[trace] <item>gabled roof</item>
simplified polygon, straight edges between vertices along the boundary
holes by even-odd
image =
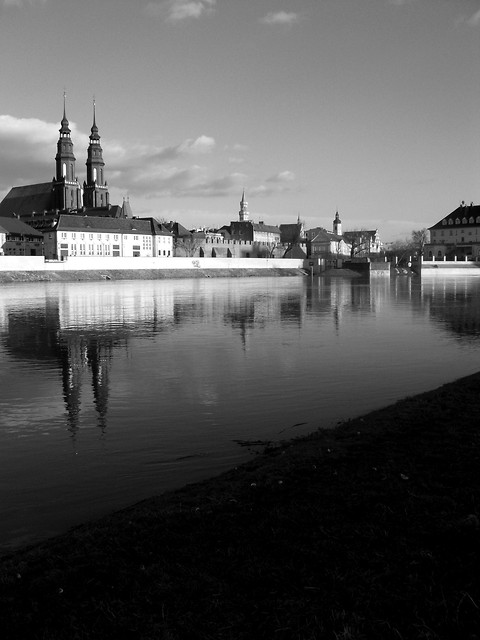
[[[180,238],[191,237],[193,234],[179,223],[170,221],[164,225],[167,229],[173,233],[176,238]]]
[[[32,236],[36,237],[43,238],[43,233],[34,229],[30,226],[20,220],[16,218],[2,217],[4,218],[0,218],[0,233],[5,233],[17,235],[28,236]]]
[[[43,183],[13,187],[0,203],[0,216],[4,216],[11,217],[15,214],[21,216],[28,216],[34,211],[39,213],[53,209],[54,199],[52,187],[52,182],[47,183]]]
[[[303,249],[298,245],[294,245],[286,251],[283,257],[285,258],[296,259],[304,259],[308,256],[307,255]]]
[[[466,205],[462,203],[458,208],[443,218],[429,229],[436,229],[445,227],[447,225],[461,224],[462,226],[479,227],[480,223],[476,221],[479,216],[480,218],[480,205]],[[459,219],[459,223],[455,222]],[[467,220],[464,223],[463,220]]]
[[[280,229],[276,226],[271,225],[267,225],[262,222],[258,222],[260,223],[252,223],[252,224],[254,231],[271,233],[280,234]]]
[[[341,235],[338,235],[324,229],[319,229],[318,234],[312,238],[311,243],[322,243],[336,241],[340,241],[343,239]]]

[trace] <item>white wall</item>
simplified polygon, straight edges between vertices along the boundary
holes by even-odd
[[[159,257],[155,258],[143,257],[69,257],[63,261],[53,261],[45,262],[43,256],[0,256],[0,271],[37,271],[41,272],[56,271],[66,272],[80,270],[94,270],[165,269],[171,270],[180,269],[268,269],[272,268],[281,269],[302,269],[305,262],[301,259],[287,259],[275,258],[271,259],[239,258],[209,258]]]

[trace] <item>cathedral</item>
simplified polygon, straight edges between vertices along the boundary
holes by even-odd
[[[49,182],[13,187],[0,204],[0,216],[20,218],[34,228],[41,229],[47,227],[61,213],[120,218],[132,217],[130,206],[127,199],[122,206],[110,204],[109,192],[105,175],[103,155],[98,128],[96,122],[95,101],[93,105],[93,123],[90,132],[86,163],[86,178],[81,185],[76,176],[75,159],[69,123],[66,114],[66,103],[64,94],[64,105],[55,160],[55,177]]]

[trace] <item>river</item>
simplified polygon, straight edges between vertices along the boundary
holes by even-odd
[[[60,533],[70,527],[153,495],[217,474],[248,459],[256,450],[242,445],[249,441],[279,441],[333,426],[342,421],[477,371],[480,363],[480,279],[382,279],[371,281],[299,277],[284,278],[232,278],[143,281],[12,284],[0,285],[0,552]]]

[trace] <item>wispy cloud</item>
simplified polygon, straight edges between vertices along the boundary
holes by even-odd
[[[281,11],[277,12],[271,12],[259,20],[260,23],[268,25],[286,25],[288,26],[299,22],[299,14],[292,12]]]
[[[277,174],[267,177],[263,183],[255,187],[249,189],[249,193],[255,196],[269,196],[275,194],[295,191],[299,189],[296,183],[296,176],[292,171],[286,170]]]
[[[286,170],[274,175],[267,178],[267,182],[278,184],[290,183],[294,181],[296,176],[292,171]]]
[[[18,7],[20,8],[25,6],[36,7],[41,7],[46,5],[50,0],[2,0],[2,4],[6,7]]]
[[[145,12],[149,15],[155,17],[162,17],[171,22],[178,22],[192,18],[199,18],[203,15],[214,11],[217,0],[161,0],[156,2],[149,2],[145,8]]]
[[[480,25],[480,11],[479,9],[476,13],[467,20],[466,21],[469,26],[471,26],[476,27]]]

